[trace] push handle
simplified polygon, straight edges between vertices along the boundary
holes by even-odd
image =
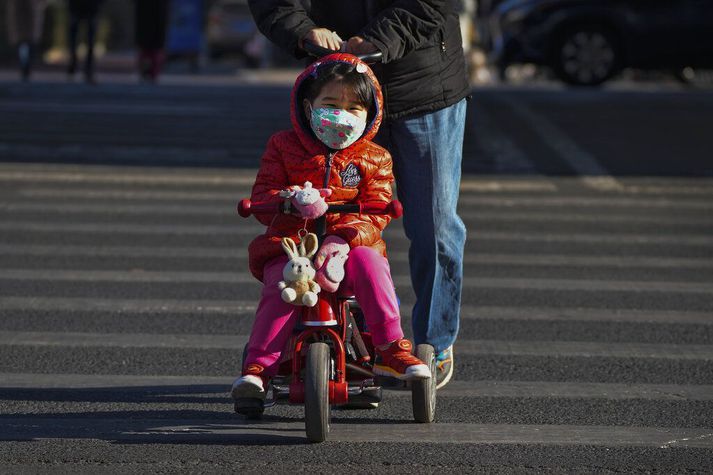
[[[398,220],[403,215],[403,208],[400,201],[394,200],[388,203],[380,202],[350,203],[348,204],[334,204],[328,205],[327,213],[350,213],[374,215],[387,215]],[[243,199],[238,203],[237,212],[241,217],[246,218],[255,214],[276,214],[281,213],[284,201],[275,201],[254,203],[249,199]]]
[[[325,48],[307,41],[303,41],[303,49],[310,55],[318,58],[340,52]],[[382,63],[383,55],[379,50],[377,52],[359,55],[354,55],[360,60],[368,64]]]

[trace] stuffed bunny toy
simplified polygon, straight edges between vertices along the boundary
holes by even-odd
[[[304,219],[315,219],[323,215],[327,210],[327,204],[324,198],[329,197],[332,193],[332,189],[318,189],[313,187],[311,182],[306,181],[303,187],[293,186],[286,190],[280,192],[281,197],[290,199],[294,207]]]
[[[278,282],[278,287],[281,291],[281,298],[286,302],[296,305],[315,306],[318,300],[317,295],[322,288],[313,280],[316,272],[310,258],[317,252],[318,244],[317,236],[309,232],[301,241],[299,248],[291,238],[283,238],[281,242],[283,248],[290,258],[283,270],[283,281]]]

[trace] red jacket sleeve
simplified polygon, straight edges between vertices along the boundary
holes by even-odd
[[[383,215],[342,214],[329,232],[343,238],[353,248],[359,246],[371,246],[381,238],[381,232],[390,221],[391,217]],[[360,190],[357,200],[361,202],[382,202],[387,203],[392,200],[392,189],[391,185],[394,180],[392,169],[392,158],[385,150],[376,169],[364,186]]]
[[[280,201],[279,192],[288,186],[288,179],[287,174],[278,145],[279,141],[278,133],[270,137],[265,151],[262,157],[260,166],[251,194],[251,201],[255,202]],[[269,226],[273,220],[274,215],[256,214],[255,217],[264,225]]]

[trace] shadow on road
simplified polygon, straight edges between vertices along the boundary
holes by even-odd
[[[218,445],[290,445],[306,443],[301,406],[292,406],[290,414],[264,415],[260,420],[250,421],[232,412],[232,401],[227,394],[225,385],[165,385],[83,388],[4,388],[0,390],[0,401],[19,401],[68,403],[117,404],[193,404],[214,405],[217,410],[195,409],[165,409],[73,411],[30,413],[7,413],[0,415],[0,441],[30,441],[40,439],[94,439],[133,444],[195,444]],[[339,417],[340,413],[362,413],[370,411],[343,411],[334,411],[332,422],[347,424],[367,423],[376,424],[413,424],[413,421],[363,417]]]
[[[137,403],[159,403],[184,404],[193,403],[216,404],[229,404],[231,401],[228,395],[228,383],[224,385],[217,384],[199,385],[158,385],[117,387],[63,388],[28,388],[24,387],[0,389],[0,400],[15,400],[57,402],[92,402]]]

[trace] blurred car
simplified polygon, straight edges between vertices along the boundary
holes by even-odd
[[[209,9],[207,20],[207,45],[211,58],[216,59],[228,55],[233,55],[241,57],[251,66],[257,66],[260,62],[262,41],[249,9],[248,0],[216,0]]]
[[[488,28],[492,43],[491,59],[502,72],[509,64],[526,63],[549,66],[562,81],[575,85],[598,85],[611,78],[625,67],[666,70],[677,72],[692,68],[713,68],[713,0],[509,0],[500,4],[489,17]]]

